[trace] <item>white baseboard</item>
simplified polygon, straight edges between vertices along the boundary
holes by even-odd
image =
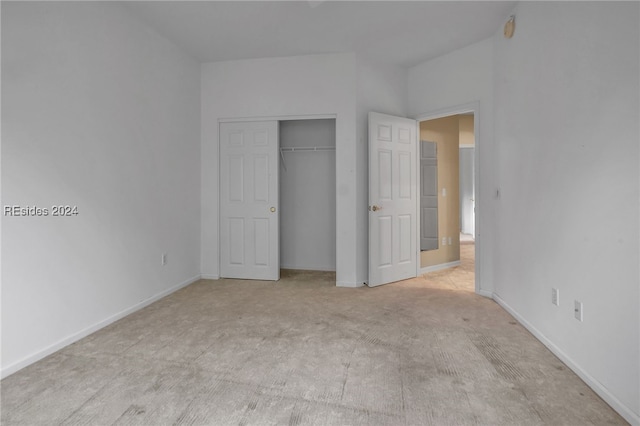
[[[99,322],[67,337],[62,339],[55,343],[24,358],[5,367],[0,370],[0,378],[4,378],[16,372],[77,341],[138,310],[143,308],[164,297],[180,289],[201,279],[200,274],[179,284],[161,292]]]
[[[436,265],[425,267],[420,269],[420,275],[427,273],[436,271],[453,267],[458,266],[462,263],[459,259],[458,261],[455,261]]]
[[[498,304],[515,318],[530,332],[554,354],[574,372],[595,392],[626,420],[632,425],[636,426],[640,426],[640,415],[633,411],[618,399],[604,386],[576,363],[566,354],[538,330],[521,316],[494,292],[493,298]]]
[[[220,279],[220,277],[219,275],[215,275],[203,274],[199,277],[202,279],[211,280],[216,280]]]
[[[338,281],[336,284],[337,287],[356,288],[365,286],[364,282],[352,282]]]
[[[312,271],[335,272],[336,270],[335,266],[333,267],[329,267],[307,266],[302,266],[298,265],[294,266],[280,265],[280,269],[296,270],[311,271]]]
[[[475,293],[484,297],[492,299],[494,298],[494,294],[492,292],[480,289],[480,290],[475,291],[477,292]]]

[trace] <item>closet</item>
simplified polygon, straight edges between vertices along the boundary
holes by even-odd
[[[335,146],[336,138],[335,119],[314,119],[312,120],[301,120],[279,121],[279,158],[280,250],[280,267],[284,269],[335,271],[336,267],[336,191]]]

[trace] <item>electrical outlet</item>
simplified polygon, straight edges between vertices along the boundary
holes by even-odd
[[[447,244],[447,242],[446,237],[443,237],[442,240],[442,246],[446,246]]]
[[[167,253],[163,253],[161,259],[161,265],[163,266],[167,265]]]
[[[442,196],[445,197],[446,197],[447,193],[447,192],[446,188],[442,188]]]
[[[559,306],[559,289],[553,288],[552,289],[552,303],[557,306]]]
[[[582,322],[583,320],[583,304],[579,301],[575,300],[574,303],[574,315],[576,319]]]

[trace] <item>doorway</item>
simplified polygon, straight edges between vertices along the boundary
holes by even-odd
[[[280,265],[282,269],[299,270],[336,271],[336,172],[335,161],[336,123],[335,119],[317,119],[315,120],[288,120],[279,122],[280,129],[279,134],[280,164],[279,170],[280,212]]]
[[[476,226],[477,212],[475,208],[478,170],[478,128],[477,103],[469,105],[421,117],[418,119],[420,147],[430,148],[435,158],[424,168],[424,158],[418,168],[422,172],[418,182],[421,199],[426,200],[431,204],[420,207],[420,238],[429,237],[436,245],[423,244],[418,254],[419,264],[418,275],[456,267],[460,270],[467,271],[470,278],[467,288],[479,292],[478,264],[475,260],[479,251]],[[425,229],[423,224],[432,224],[426,230],[432,234],[423,236]],[[438,171],[433,171],[435,164]]]

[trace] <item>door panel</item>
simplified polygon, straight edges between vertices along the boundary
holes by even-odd
[[[243,179],[244,175],[243,166],[243,156],[229,156],[229,176],[228,183],[229,187],[228,192],[228,201],[233,202],[242,202],[244,194],[244,186]]]
[[[398,152],[398,180],[399,184],[398,193],[398,197],[401,199],[410,200],[412,196],[412,190],[411,179],[413,175],[412,172],[414,167],[412,163],[412,156],[407,152]]]
[[[416,276],[417,248],[417,193],[416,152],[417,141],[416,137],[417,123],[413,120],[370,112],[369,117],[369,280],[368,286],[375,286]]]
[[[254,200],[256,202],[268,202],[269,198],[269,171],[268,162],[269,160],[267,155],[255,155],[254,160]]]
[[[236,278],[274,280],[279,280],[279,239],[277,154],[278,144],[278,122],[264,122],[220,123],[220,276],[228,278]]]
[[[229,263],[235,265],[244,265],[244,218],[231,217],[228,219],[229,227],[228,225],[229,253]]]
[[[379,242],[377,246],[379,247],[379,265],[382,267],[392,266],[392,220],[391,216],[377,216],[377,224],[379,232]]]
[[[399,215],[398,217],[399,233],[398,231],[399,241],[399,256],[398,260],[400,264],[404,264],[411,261],[412,250],[412,246],[411,241],[413,237],[412,235],[411,216],[409,215]]]
[[[254,219],[254,229],[255,265],[267,266],[269,262],[269,249],[270,251],[269,242],[270,241],[269,234],[269,223],[268,219]]]
[[[391,175],[392,167],[392,152],[388,150],[378,150],[378,177],[379,175],[378,196],[379,200],[383,200],[388,201],[392,200],[392,179]]]

